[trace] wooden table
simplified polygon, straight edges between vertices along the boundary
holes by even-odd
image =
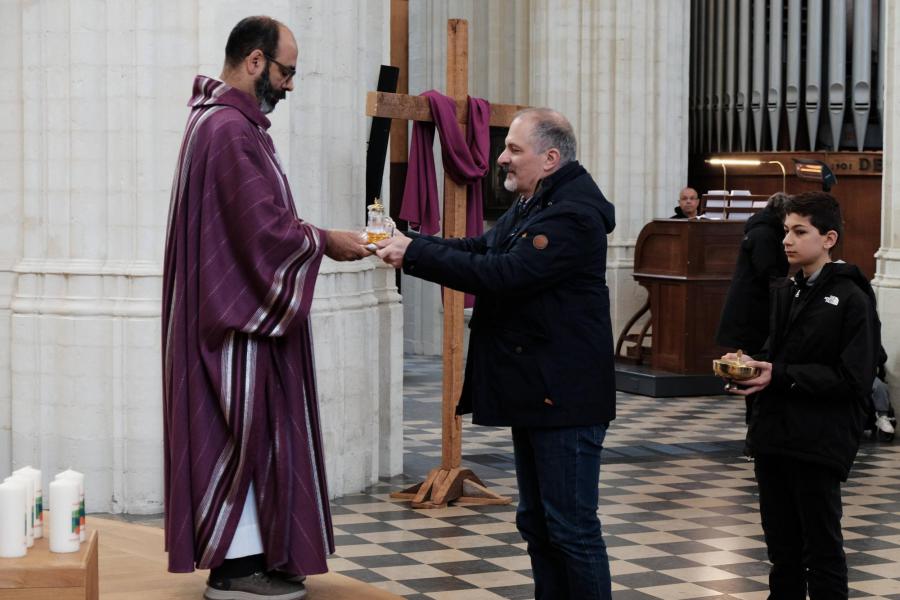
[[[98,557],[98,532],[91,531],[86,541],[82,543],[78,552],[68,553],[52,553],[49,549],[49,537],[45,536],[36,540],[33,547],[28,549],[26,556],[19,558],[0,558],[0,600],[97,600],[99,596]],[[46,534],[49,519],[45,517],[44,525]]]

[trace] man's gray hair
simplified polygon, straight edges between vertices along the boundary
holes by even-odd
[[[532,120],[533,126],[531,134],[531,141],[535,147],[535,151],[540,153],[555,147],[560,153],[560,167],[576,159],[577,143],[573,129],[567,118],[557,111],[547,108],[528,108],[517,112],[514,118],[526,117]]]

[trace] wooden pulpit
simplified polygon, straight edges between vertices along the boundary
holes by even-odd
[[[711,360],[730,350],[717,345],[714,338],[725,299],[734,270],[745,224],[739,221],[657,219],[644,226],[638,238],[635,250],[634,277],[649,293],[652,333],[651,368],[682,374],[711,373]]]

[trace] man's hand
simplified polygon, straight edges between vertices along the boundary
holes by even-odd
[[[739,382],[740,387],[732,383],[727,384],[725,390],[730,393],[745,396],[756,393],[762,390],[771,383],[772,375],[772,363],[763,361],[747,360],[742,360],[741,364],[751,367],[756,367],[760,369],[760,373],[757,377]],[[720,358],[723,360],[730,360],[734,361],[738,360],[738,355],[734,353],[727,353]]]
[[[371,255],[371,252],[362,243],[362,237],[360,232],[339,230],[328,230],[326,233],[326,239],[325,254],[330,258],[337,261],[350,261],[357,260]]]
[[[377,242],[377,246],[376,255],[386,263],[396,268],[402,268],[406,250],[412,240],[413,239],[395,230],[393,237]]]

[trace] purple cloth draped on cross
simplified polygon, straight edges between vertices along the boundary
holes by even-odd
[[[401,209],[399,216],[426,235],[432,235],[440,231],[440,210],[433,152],[435,125],[440,135],[444,171],[454,182],[467,186],[467,220],[466,235],[471,238],[483,234],[483,220],[481,180],[487,174],[490,146],[489,120],[490,106],[487,100],[468,97],[469,114],[467,132],[464,140],[457,123],[455,99],[432,90],[421,94],[429,100],[433,122],[414,122],[408,169]]]
[[[457,123],[455,99],[433,90],[422,93],[429,101],[433,122],[414,122],[412,132],[408,171],[399,216],[423,234],[434,235],[440,230],[440,212],[433,149],[435,126],[440,136],[443,167],[447,175],[456,183],[467,187],[466,237],[477,237],[483,233],[482,179],[489,170],[490,134],[489,128],[490,106],[487,100],[468,97],[468,123],[465,141]],[[466,295],[465,305],[470,308],[474,302],[470,295]]]

